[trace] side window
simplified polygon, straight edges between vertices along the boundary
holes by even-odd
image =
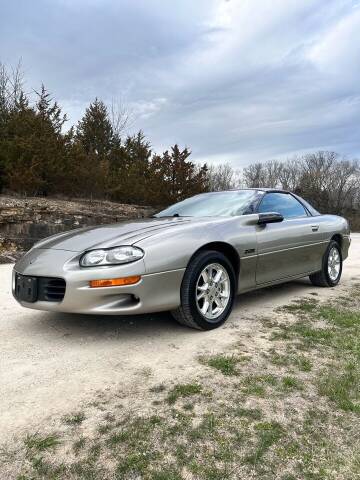
[[[299,201],[289,194],[285,193],[266,193],[258,209],[259,213],[274,212],[280,213],[285,218],[306,217],[307,215],[306,211]]]

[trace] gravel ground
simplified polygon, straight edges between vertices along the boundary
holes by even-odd
[[[150,370],[157,382],[187,378],[196,373],[199,365],[195,358],[201,353],[222,351],[234,341],[234,330],[245,338],[252,335],[252,319],[262,315],[281,315],[274,308],[315,292],[321,297],[333,296],[336,290],[315,288],[306,279],[249,293],[239,297],[233,313],[224,327],[210,332],[198,332],[178,326],[169,314],[123,317],[86,316],[49,313],[24,309],[16,303],[11,294],[11,265],[0,265],[0,380],[0,428],[3,442],[32,428],[40,429],[42,424],[51,423],[53,417],[65,414],[78,406],[80,402],[88,402],[101,392],[107,392],[114,388],[128,392],[145,377]],[[360,277],[360,234],[354,234],[349,258],[345,263],[342,282],[342,289]]]

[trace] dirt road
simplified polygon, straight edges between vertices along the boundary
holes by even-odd
[[[345,263],[342,282],[340,289],[323,289],[313,287],[308,280],[302,280],[246,294],[239,297],[233,313],[224,327],[210,332],[198,332],[178,326],[169,314],[163,314],[122,318],[57,314],[27,310],[19,306],[11,296],[11,265],[0,265],[0,429],[3,441],[19,435],[26,429],[39,427],[42,423],[76,408],[80,403],[92,400],[98,391],[113,388],[126,390],[131,386],[144,380],[150,374],[155,382],[168,381],[175,377],[179,379],[196,374],[198,368],[197,355],[201,353],[221,351],[234,341],[235,332],[243,338],[244,349],[246,349],[246,340],[253,332],[253,319],[262,315],[281,315],[274,308],[315,292],[320,296],[332,296],[352,282],[360,279],[360,234],[354,234],[349,258]]]

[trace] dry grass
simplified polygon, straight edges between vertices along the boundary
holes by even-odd
[[[136,397],[132,407],[122,408],[117,395],[98,400],[59,420],[56,431],[34,432],[0,452],[2,478],[15,478],[19,480],[124,479],[176,480],[181,479],[345,480],[360,479],[360,287],[355,285],[348,294],[326,304],[313,299],[296,302],[276,312],[276,318],[269,322],[265,319],[256,323],[258,330],[248,339],[251,355],[244,359],[241,353],[241,342],[237,341],[232,350],[222,354],[199,356],[202,375],[183,383],[143,385],[140,389],[141,408],[136,408]]]

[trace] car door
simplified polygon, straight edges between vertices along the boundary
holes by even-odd
[[[285,218],[282,222],[256,226],[257,233],[258,253],[256,272],[256,284],[264,284],[294,276],[314,272],[316,268],[321,266],[322,245],[319,241],[319,225],[316,221],[316,217],[312,217],[305,207],[292,194],[284,192],[266,192],[258,208],[258,213],[278,212]]]

